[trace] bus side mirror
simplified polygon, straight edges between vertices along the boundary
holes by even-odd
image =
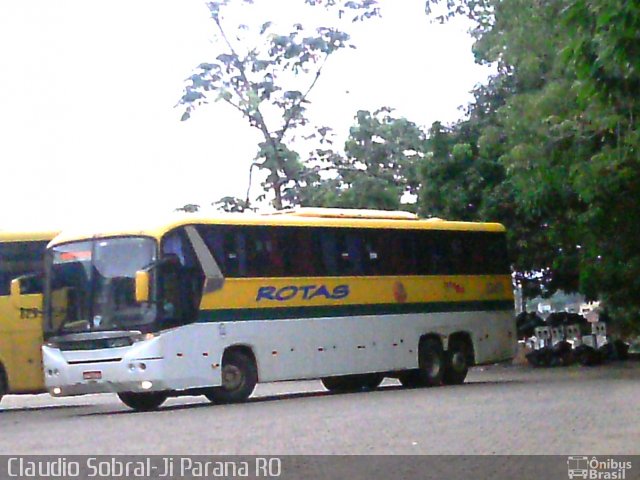
[[[13,304],[16,308],[20,308],[21,304],[21,294],[22,290],[21,283],[21,278],[11,279],[10,288],[10,297]]]
[[[149,302],[150,290],[150,276],[148,271],[140,270],[135,273],[135,299],[137,303]]]

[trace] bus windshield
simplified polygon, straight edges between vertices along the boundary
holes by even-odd
[[[47,256],[45,324],[52,333],[84,332],[94,330],[127,330],[152,323],[155,317],[152,304],[140,304],[135,301],[135,273],[151,264],[156,258],[156,245],[153,239],[145,237],[126,237],[124,238],[111,238],[69,243],[53,247]]]

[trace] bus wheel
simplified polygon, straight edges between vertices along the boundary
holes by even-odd
[[[222,387],[213,389],[205,395],[212,403],[235,403],[244,401],[250,396],[255,388],[258,379],[257,370],[255,363],[248,355],[236,350],[230,350],[224,354],[222,368]]]
[[[445,367],[445,355],[441,344],[438,340],[431,338],[426,338],[420,342],[418,354],[418,359],[419,369],[403,373],[399,378],[402,385],[409,388],[438,386],[442,384]]]
[[[447,385],[455,385],[464,383],[469,367],[469,363],[470,349],[467,341],[463,339],[456,339],[450,343],[446,356],[447,360],[443,374],[443,383]]]
[[[167,393],[163,392],[119,392],[117,395],[124,404],[137,411],[149,411],[157,409],[168,397]]]

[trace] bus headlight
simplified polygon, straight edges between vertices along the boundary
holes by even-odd
[[[140,385],[143,390],[147,390],[151,389],[153,385],[152,382],[148,381],[142,381]]]
[[[146,370],[147,366],[146,363],[142,362],[137,362],[139,363],[132,363],[128,364],[128,367],[131,372],[133,372],[137,370],[143,371]]]

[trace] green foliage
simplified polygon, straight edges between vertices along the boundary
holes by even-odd
[[[434,216],[459,220],[477,220],[482,218],[490,202],[489,197],[494,189],[504,178],[503,168],[493,159],[479,157],[477,150],[477,134],[462,124],[450,129],[437,122],[429,130],[428,151],[426,159],[421,165],[422,186],[420,190],[420,213],[424,216]]]
[[[180,211],[190,213],[194,213],[199,211],[200,210],[200,206],[196,204],[186,204],[183,206],[175,209],[176,211]]]
[[[254,2],[250,0],[216,0],[207,4],[217,30],[219,51],[213,60],[200,64],[189,78],[179,105],[184,107],[183,121],[189,119],[195,109],[212,99],[225,102],[237,110],[248,122],[250,126],[260,131],[263,138],[251,169],[257,168],[266,172],[266,179],[262,185],[263,191],[272,193],[274,206],[279,209],[286,206],[286,192],[299,184],[305,169],[296,153],[288,146],[292,139],[292,132],[307,125],[308,96],[318,81],[325,63],[332,54],[351,45],[347,33],[333,26],[308,28],[298,22],[284,31],[277,31],[274,22],[267,20],[252,29],[246,25],[227,22],[226,13],[230,7],[244,4],[250,9]],[[322,5],[342,17],[347,11],[354,15],[352,22],[376,16],[378,12],[375,1],[367,0],[361,2],[332,0]],[[315,0],[304,0],[309,6],[323,3]]]
[[[439,20],[455,15],[466,15],[476,23],[474,28],[476,61],[498,65],[498,73],[488,84],[475,90],[476,100],[468,109],[469,117],[450,127],[435,126],[431,136],[432,162],[423,167],[425,182],[421,208],[477,219],[492,215],[509,226],[517,270],[542,272],[548,293],[557,288],[581,291],[593,298],[600,297],[616,312],[639,323],[640,303],[640,254],[636,246],[640,228],[640,144],[638,96],[640,92],[640,3],[605,0],[514,0],[507,2],[496,0],[430,0],[427,7],[445,3],[449,9]],[[496,167],[495,183],[477,184],[479,165],[486,161]]]
[[[406,119],[393,117],[391,108],[383,107],[373,112],[359,111],[356,116],[356,123],[350,130],[350,134],[344,145],[344,157],[330,149],[317,149],[307,163],[317,165],[316,176],[299,191],[298,200],[303,206],[323,206],[351,208],[404,209],[416,209],[409,199],[416,195],[419,183],[417,168],[425,147],[425,135],[419,127]]]
[[[233,213],[240,213],[252,210],[251,206],[245,200],[230,196],[226,196],[215,202],[212,205],[223,211]]]
[[[567,43],[565,51],[565,58],[575,71],[577,76],[585,82],[579,86],[585,96],[604,98],[617,107],[629,112],[637,108],[637,93],[640,86],[640,51],[637,46],[640,39],[640,3],[636,0],[622,2],[609,0],[574,0],[568,2],[564,13],[563,24],[570,39]]]

